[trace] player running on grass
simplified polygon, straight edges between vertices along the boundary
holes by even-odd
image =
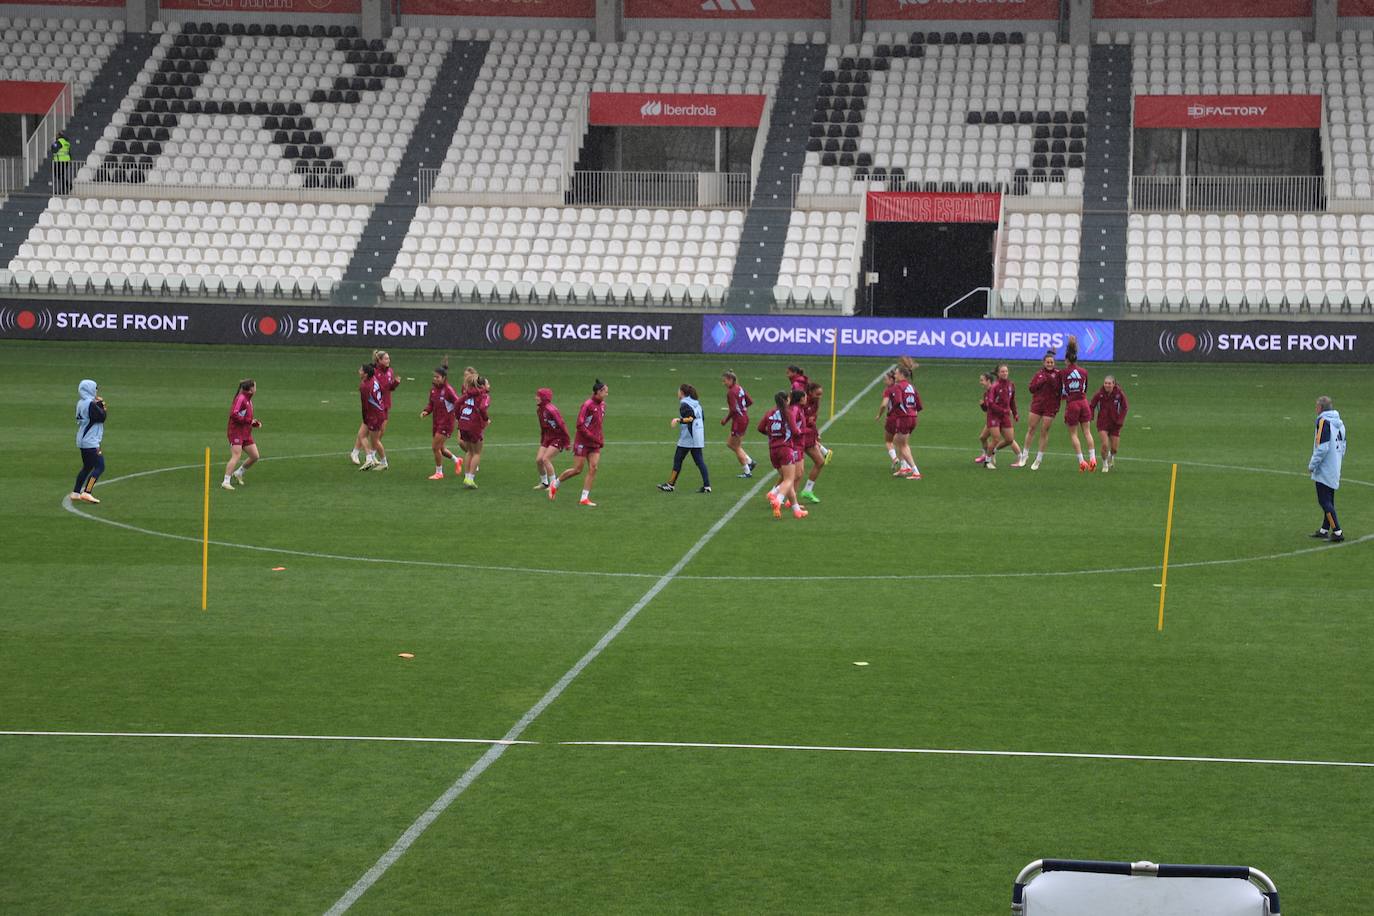
[[[389,467],[384,447],[381,442],[381,432],[385,419],[385,413],[380,383],[377,377],[375,363],[363,363],[359,369],[359,391],[362,416],[362,425],[367,434],[366,458],[360,467],[361,471],[374,470],[385,470]]]
[[[774,518],[780,518],[783,507],[791,500],[795,518],[804,518],[808,514],[796,499],[795,481],[800,474],[800,453],[795,446],[801,440],[801,430],[797,423],[797,413],[793,411],[788,392],[780,391],[775,394],[775,409],[763,417],[758,425],[758,430],[768,439],[770,463],[778,472],[780,480],[767,494]]]
[[[898,456],[894,441],[895,432],[898,416],[891,410],[898,396],[896,386],[897,376],[895,368],[889,370],[884,377],[886,385],[883,391],[879,409],[874,420],[884,422],[884,434],[885,446],[889,455],[893,476],[900,476],[902,463]]]
[[[372,354],[372,363],[378,380],[383,409],[382,426],[379,436],[384,433],[392,403],[392,392],[399,386],[400,381],[391,367],[391,358],[387,352],[375,349]],[[360,452],[370,441],[369,431],[365,423],[360,425],[350,457],[355,465],[360,464]]]
[[[580,475],[586,466],[588,472],[586,486],[581,492],[579,505],[594,508],[597,504],[591,501],[590,496],[598,468],[601,451],[604,446],[604,426],[605,400],[608,394],[608,386],[597,378],[593,384],[591,397],[584,402],[579,411],[573,448],[574,454],[574,465],[551,482],[548,491],[549,499],[554,500],[563,481]]]
[[[553,403],[553,391],[548,388],[541,388],[536,391],[536,410],[540,431],[540,442],[536,456],[536,464],[541,480],[533,489],[548,489],[557,478],[552,462],[553,457],[570,446],[571,437],[559,410]]]
[[[996,375],[991,372],[982,372],[980,376],[980,383],[984,389],[979,409],[985,413],[985,423],[979,438],[982,449],[980,455],[974,459],[974,463],[995,469],[995,457],[996,443],[1000,440],[1001,430],[1001,420],[996,412],[995,395]]]
[[[448,360],[446,356],[442,363],[434,371],[427,405],[421,412],[420,417],[432,416],[432,447],[435,463],[435,472],[427,479],[436,480],[443,479],[443,459],[447,458],[455,463],[455,475],[460,472],[461,463],[447,447],[446,442],[453,434],[456,418],[458,396],[448,380]]]
[[[1103,461],[1102,472],[1107,473],[1114,467],[1119,446],[1120,433],[1124,424],[1129,405],[1123,390],[1117,383],[1113,375],[1105,375],[1103,384],[1090,401],[1090,407],[1096,411],[1096,425],[1101,441]]]
[[[797,365],[789,365],[786,370],[786,375],[789,381],[791,391],[807,392],[810,381],[803,370]],[[830,462],[833,452],[818,441],[817,445],[823,457],[825,463]]]
[[[804,455],[812,459],[812,469],[798,498],[810,503],[820,503],[820,498],[814,494],[814,486],[828,459],[819,441],[818,416],[823,389],[819,383],[812,381],[807,383],[803,409],[804,423],[802,427],[802,438],[801,449]]]
[[[1065,420],[1076,455],[1080,471],[1091,472],[1097,470],[1097,458],[1095,444],[1089,424],[1092,420],[1092,410],[1087,397],[1088,373],[1078,365],[1078,347],[1076,337],[1070,335],[1066,349],[1066,367],[1061,374],[1061,396],[1065,402]],[[1083,448],[1079,438],[1080,430],[1089,448],[1089,458],[1084,460]]]
[[[910,438],[919,421],[919,414],[924,408],[919,394],[914,385],[914,372],[918,365],[911,357],[902,357],[895,371],[894,398],[889,414],[894,418],[892,443],[899,462],[895,475],[912,480],[920,480],[922,476],[916,463],[910,444]]]
[[[479,470],[485,429],[490,423],[488,408],[490,401],[490,381],[481,375],[474,375],[459,398],[457,414],[457,424],[459,432],[459,446],[467,455],[466,460],[458,463],[465,466],[463,485],[465,489],[477,489],[475,477]]]
[[[1010,367],[1003,362],[996,367],[993,400],[998,419],[1001,424],[999,431],[1000,439],[996,444],[995,450],[1011,447],[1016,456],[1016,460],[1012,467],[1018,467],[1024,465],[1024,454],[1015,438],[1014,423],[1019,420],[1019,412],[1016,401],[1014,384],[1010,379]],[[993,415],[990,408],[989,416]]]
[[[748,454],[742,445],[742,439],[747,431],[749,422],[748,408],[753,404],[752,399],[738,381],[736,373],[730,369],[722,373],[722,382],[726,390],[727,414],[721,421],[721,425],[730,425],[730,431],[726,443],[728,448],[734,453],[744,470],[737,477],[744,479],[751,478],[757,464]]]
[[[245,484],[245,471],[259,460],[259,452],[251,431],[262,426],[261,422],[254,417],[252,400],[256,390],[256,382],[251,379],[245,379],[240,382],[229,414],[227,435],[231,448],[231,455],[227,465],[221,488],[232,491],[234,487],[231,479],[241,486]],[[245,454],[247,459],[238,464]]]
[[[1032,402],[1024,446],[1019,460],[1012,467],[1023,467],[1030,452],[1032,439],[1038,431],[1039,437],[1037,451],[1030,469],[1038,470],[1042,462],[1053,419],[1059,412],[1061,401],[1060,397],[1061,385],[1060,372],[1056,369],[1054,350],[1048,350],[1043,359],[1041,368],[1036,372],[1028,386],[1032,396]]]

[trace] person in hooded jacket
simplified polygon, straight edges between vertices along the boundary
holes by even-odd
[[[1330,397],[1320,396],[1315,403],[1317,415],[1313,450],[1307,470],[1315,484],[1318,502],[1323,512],[1322,524],[1311,536],[1337,543],[1345,540],[1336,512],[1335,503],[1336,491],[1339,487],[1343,459],[1346,451],[1346,428]]]
[[[558,478],[552,462],[554,456],[570,447],[571,438],[561,413],[553,401],[553,391],[549,388],[541,388],[536,390],[536,410],[540,431],[540,442],[536,456],[536,465],[541,479],[534,489],[548,489],[551,483]]]
[[[690,453],[702,477],[702,484],[697,493],[712,493],[708,469],[704,458],[705,436],[704,411],[695,388],[689,384],[682,384],[679,389],[679,414],[670,421],[671,426],[678,429],[679,441],[675,453],[673,468],[668,480],[657,487],[666,493],[674,491],[685,457]]]
[[[76,438],[82,461],[82,466],[69,499],[95,504],[101,503],[91,492],[105,468],[102,445],[107,410],[105,402],[98,394],[98,385],[94,380],[82,379],[78,387],[79,397],[76,408],[77,433]]]

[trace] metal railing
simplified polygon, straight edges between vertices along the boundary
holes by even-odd
[[[239,172],[211,182],[179,180],[177,173],[158,167],[158,160],[150,156],[112,157],[109,164],[91,165],[83,161],[70,163],[72,174],[69,187],[65,193],[82,198],[130,198],[208,200],[303,201],[373,203],[383,200],[385,190],[359,188],[357,178],[336,165],[318,166],[297,165],[292,173],[269,172],[259,173]],[[65,192],[58,181],[65,177],[63,163],[54,163],[54,190],[59,194]]]
[[[417,174],[417,192],[416,199],[417,205],[427,205],[434,191],[440,172],[440,168],[420,167]]]
[[[1135,176],[1132,180],[1132,209],[1139,211],[1268,212],[1307,212],[1324,210],[1326,206],[1326,178],[1321,176]]]
[[[0,157],[0,197],[12,191],[20,189],[26,185],[28,177],[25,168],[25,160],[21,157]]]
[[[17,187],[25,185],[45,162],[58,132],[64,129],[74,110],[74,100],[70,85],[66,84],[26,141],[24,152],[25,172],[21,184]]]
[[[610,172],[576,171],[570,177],[564,201],[569,205],[581,206],[704,208],[740,209],[749,206],[751,194],[751,181],[749,173],[703,172]]]
[[[994,193],[1026,200],[1027,188],[1033,183],[1027,180],[1012,182],[930,182],[910,181],[885,175],[868,177],[853,183],[842,179],[837,190],[833,178],[808,179],[800,173],[793,173],[792,178],[792,209],[854,211],[863,209],[866,192],[901,191],[925,191],[955,193]]]

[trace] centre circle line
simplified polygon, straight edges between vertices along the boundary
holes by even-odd
[[[1136,566],[1054,571],[1006,571],[992,572],[793,576],[678,574],[677,580],[712,582],[763,582],[784,581],[823,582],[979,580],[993,578],[1051,578],[1155,572],[1161,568],[1160,563]],[[662,573],[562,569],[345,555],[241,543],[211,539],[211,546],[302,558],[383,565],[505,573],[617,579],[659,579]],[[1172,569],[1206,568],[1278,560],[1350,547],[1374,540],[1374,532],[1339,544],[1325,544],[1256,556],[1170,563]],[[67,494],[60,505],[67,511],[79,517],[143,535],[199,544],[202,538],[155,530],[95,515],[75,506]],[[1138,457],[1123,460],[1292,476],[1305,476],[1296,471]],[[203,469],[203,464],[164,467],[135,472],[107,479],[102,486],[171,472]],[[307,460],[342,456],[341,451],[268,457],[260,461]],[[879,448],[879,443],[832,443],[834,447]],[[430,446],[394,447],[393,452],[427,451]],[[963,451],[959,446],[924,445],[928,450]],[[630,441],[620,446],[661,446],[662,442]],[[533,447],[533,443],[491,443],[504,447]],[[1374,483],[1348,478],[1345,483],[1372,487]]]

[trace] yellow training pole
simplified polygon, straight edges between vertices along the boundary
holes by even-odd
[[[202,559],[202,582],[201,605],[202,612],[207,609],[208,586],[208,548],[211,466],[211,449],[206,446],[205,455],[205,468],[203,520]]]
[[[1177,472],[1178,465],[1174,463],[1172,467],[1163,561],[1162,576],[1160,586],[1160,599],[1157,631],[1162,631],[1164,624],[1164,609],[1167,586],[1167,576],[1175,495]]]
[[[835,330],[832,353],[832,373],[830,385],[830,407],[829,418],[833,419],[835,412],[836,387],[837,369],[838,339],[841,330],[837,327]]]

